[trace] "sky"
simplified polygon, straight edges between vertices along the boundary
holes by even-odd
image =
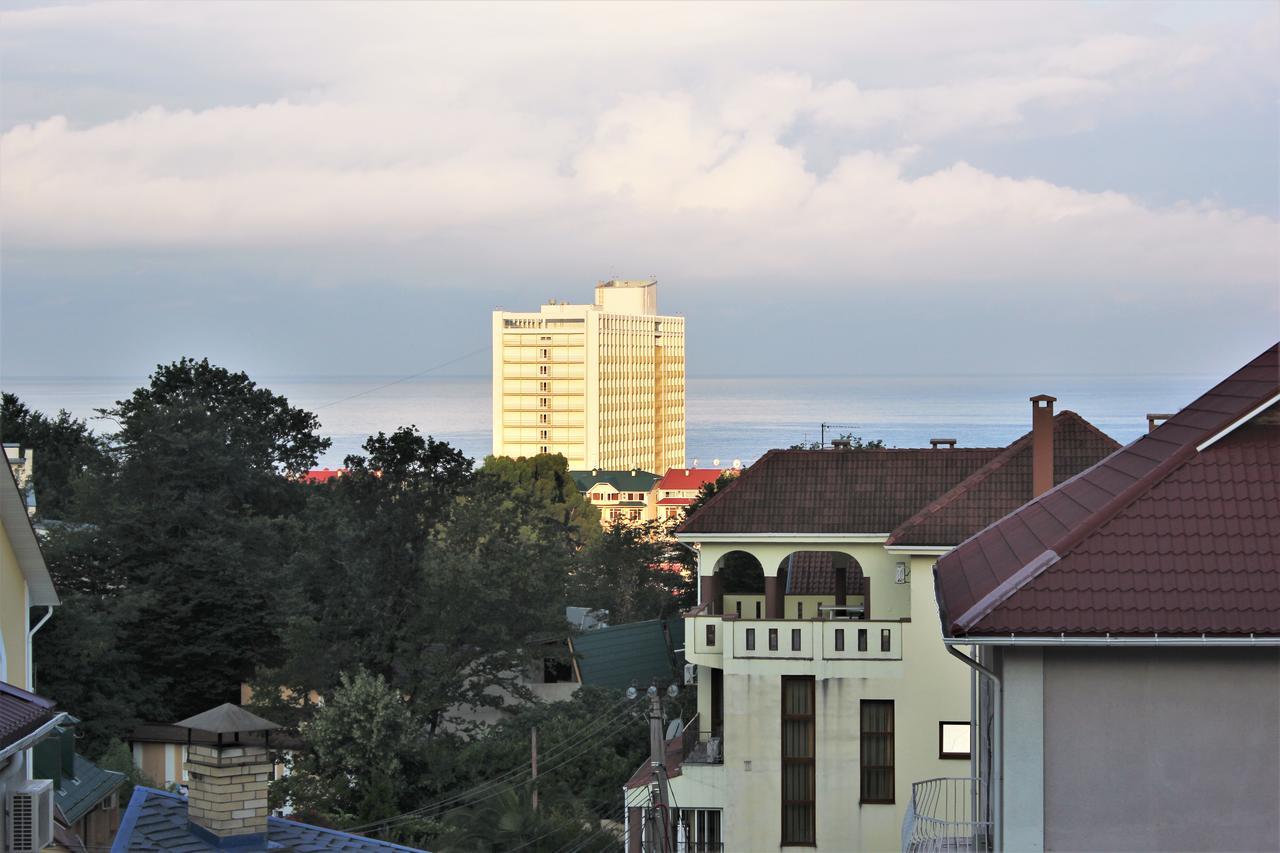
[[[140,375],[187,354],[260,375],[407,375],[451,361],[442,374],[486,374],[490,310],[532,310],[549,298],[587,302],[598,279],[657,277],[661,310],[687,316],[690,375],[845,375],[899,373],[1224,373],[1280,337],[1280,3],[594,4],[129,3],[8,5],[0,13],[0,376]]]

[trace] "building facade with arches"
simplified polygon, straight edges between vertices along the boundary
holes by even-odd
[[[1007,447],[987,448],[835,449],[771,451],[678,527],[676,537],[698,554],[699,604],[686,614],[685,652],[697,690],[697,715],[686,723],[679,765],[669,768],[672,804],[690,850],[771,851],[793,846],[843,851],[896,849],[915,780],[970,776],[971,671],[943,647],[932,565],[952,548],[1025,502],[1045,477],[1060,483],[1117,449],[1116,443],[1073,412],[1052,413],[1052,397],[1033,402],[1033,430]]]

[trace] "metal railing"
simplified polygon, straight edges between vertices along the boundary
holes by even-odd
[[[979,798],[980,790],[977,780],[964,777],[943,777],[913,783],[911,797],[904,817],[902,831],[902,849],[904,853],[935,853],[939,851],[974,851],[978,853],[990,853],[995,849],[992,821],[983,819],[984,808]]]
[[[684,725],[682,733],[682,763],[693,764],[723,764],[722,739],[720,734],[701,727],[700,714],[696,714]]]

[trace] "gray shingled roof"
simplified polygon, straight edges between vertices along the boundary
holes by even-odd
[[[258,716],[233,703],[225,703],[219,706],[183,720],[173,725],[182,728],[195,729],[216,734],[223,734],[257,732],[278,729],[280,725]]]
[[[139,785],[135,790],[111,850],[116,853],[213,853],[217,849],[192,832],[188,819],[187,799],[179,795]],[[359,853],[363,851],[406,851],[425,853],[418,849],[271,816],[268,820],[268,845],[271,850],[294,851],[301,853]]]

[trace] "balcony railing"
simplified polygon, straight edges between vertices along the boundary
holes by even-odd
[[[700,714],[695,713],[692,719],[684,724],[682,732],[682,764],[723,764],[722,734],[718,732],[713,732],[701,726]]]
[[[992,853],[993,847],[992,821],[980,819],[983,810],[977,780],[960,777],[943,777],[913,783],[912,794],[904,817],[902,831],[902,853],[937,853],[941,851],[974,851],[978,853]]]
[[[902,622],[898,621],[871,621],[836,619],[792,620],[741,620],[716,616],[686,614],[686,653],[693,662],[707,663],[727,655],[738,660],[755,659],[820,661],[897,661],[903,658]]]

